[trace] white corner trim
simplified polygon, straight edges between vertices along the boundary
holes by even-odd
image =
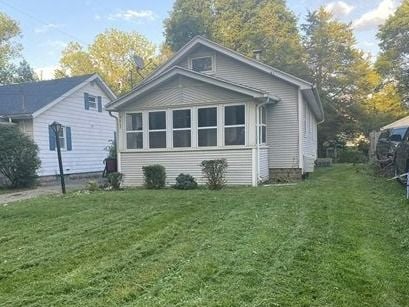
[[[303,174],[304,169],[304,165],[303,156],[304,152],[303,151],[303,115],[304,117],[303,110],[303,102],[301,90],[299,87],[298,92],[298,127],[299,125],[298,137],[299,161],[299,167],[302,171]]]
[[[252,150],[252,186],[255,187],[257,186],[257,167],[258,169],[257,162],[257,151],[254,147]]]

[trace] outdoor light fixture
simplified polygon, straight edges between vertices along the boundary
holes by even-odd
[[[63,169],[62,159],[61,155],[60,138],[60,133],[62,129],[62,125],[59,123],[55,121],[50,125],[50,126],[53,131],[54,131],[55,135],[57,152],[58,160],[60,174],[62,193],[65,194],[66,192],[65,183]]]

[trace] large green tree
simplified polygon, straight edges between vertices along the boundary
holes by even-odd
[[[67,76],[72,76],[97,72],[117,94],[122,94],[127,92],[142,79],[140,74],[145,75],[151,70],[155,68],[156,62],[155,52],[157,47],[144,37],[136,32],[125,32],[114,29],[110,29],[98,35],[92,43],[87,48],[83,48],[79,43],[72,42],[63,50],[60,62],[60,67],[56,72],[56,77]],[[137,72],[133,57],[136,55],[144,59],[146,65],[144,70]]]
[[[381,74],[385,77],[386,81],[395,83],[403,100],[409,106],[409,0],[403,0],[403,1],[394,14],[388,19],[384,25],[380,27],[378,34],[380,41],[381,52],[378,58],[376,65]]]
[[[303,77],[308,78],[306,67],[304,63],[305,54],[301,44],[296,18],[292,12],[287,8],[284,0],[190,0],[177,0],[174,4],[170,17],[165,22],[165,30],[166,42],[175,52],[196,35],[202,35],[251,57],[254,49],[259,49],[263,50],[262,61],[290,73]]]
[[[378,84],[373,76],[374,72],[369,62],[365,57],[364,53],[355,47],[355,40],[351,26],[334,19],[330,13],[322,7],[316,11],[308,13],[306,21],[302,26],[304,32],[303,41],[308,54],[307,61],[314,81],[319,91],[324,108],[326,120],[320,127],[318,131],[320,145],[328,141],[335,142],[353,138],[362,132],[361,123],[366,113],[363,104]]]

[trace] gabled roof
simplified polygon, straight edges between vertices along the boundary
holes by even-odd
[[[90,81],[96,81],[110,98],[115,100],[115,96],[109,88],[97,74],[90,74],[86,75],[50,80],[34,82],[28,82],[16,84],[0,86],[0,115],[13,118],[29,118],[34,117],[60,101]]]
[[[133,91],[121,97],[115,101],[105,106],[108,111],[114,111],[123,104],[127,103],[162,84],[175,76],[181,76],[195,80],[236,92],[256,99],[267,98],[277,102],[281,99],[276,96],[271,95],[264,91],[232,82],[216,77],[186,69],[178,66],[173,66],[173,67],[154,78],[152,78],[133,89]]]
[[[146,81],[156,76],[166,70],[173,65],[184,56],[191,50],[197,46],[200,45],[204,46],[219,52],[246,64],[263,71],[285,81],[302,88],[309,88],[313,86],[313,84],[302,79],[285,72],[256,60],[252,58],[247,57],[238,52],[223,46],[201,36],[196,36],[185,45],[178,51],[177,51],[173,57],[161,66],[160,66],[155,70],[145,79]]]
[[[409,116],[407,116],[400,119],[380,128],[380,130],[383,130],[393,128],[408,127],[409,125]]]

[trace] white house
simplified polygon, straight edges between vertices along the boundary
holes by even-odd
[[[283,176],[300,177],[304,174],[313,171],[317,152],[317,125],[324,117],[322,106],[316,88],[310,83],[231,50],[202,37],[196,37],[175,54],[170,60],[158,68],[130,93],[106,105],[107,110],[118,112],[118,146],[119,168],[124,175],[124,184],[130,186],[135,186],[143,184],[142,166],[161,163],[166,169],[168,184],[173,184],[178,173],[188,173],[197,178],[199,182],[203,182],[200,165],[202,160],[224,158],[228,161],[227,180],[229,184],[257,185],[258,182]]]
[[[107,155],[105,148],[109,145],[109,141],[114,139],[116,120],[102,107],[116,98],[114,94],[98,75],[93,74],[68,78],[0,86],[0,116],[5,120],[17,124],[20,129],[32,138],[39,147],[39,157],[41,161],[41,166],[38,175],[43,176],[53,176],[59,173],[56,150],[55,134],[51,131],[49,125],[56,120],[63,125],[63,130],[60,136],[64,169],[65,174],[88,174],[103,171],[104,167],[103,161]]]

